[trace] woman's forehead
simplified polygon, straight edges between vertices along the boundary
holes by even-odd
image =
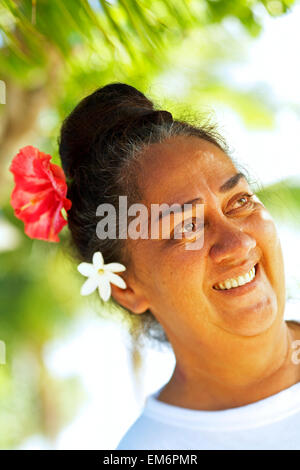
[[[143,169],[140,184],[143,196],[146,201],[168,203],[174,199],[182,197],[195,189],[200,191],[208,188],[213,191],[217,191],[220,186],[232,176],[238,172],[230,158],[217,146],[207,141],[193,136],[194,137],[179,137],[173,138],[166,142],[152,145],[147,151],[143,160]]]

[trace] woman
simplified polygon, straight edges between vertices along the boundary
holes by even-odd
[[[100,250],[106,263],[121,262],[127,269],[120,275],[126,284],[126,288],[111,284],[112,299],[131,314],[161,326],[176,355],[176,366],[170,381],[146,401],[145,409],[123,438],[117,449],[213,449],[300,448],[300,366],[293,355],[300,336],[300,323],[284,320],[285,302],[285,283],[282,251],[274,223],[264,206],[253,193],[245,175],[239,171],[229,156],[224,141],[211,126],[194,126],[173,119],[167,111],[155,111],[153,103],[133,87],[120,83],[114,83],[101,88],[81,101],[65,121],[61,129],[60,152],[63,168],[68,180],[68,198],[73,202],[68,214],[68,224],[81,261],[89,262],[96,251]],[[180,223],[177,212],[171,220],[169,238],[163,235],[162,219],[151,220],[151,226],[159,227],[159,238],[99,239],[96,233],[97,218],[96,211],[99,203],[111,203],[117,210],[119,195],[127,195],[128,205],[141,202],[150,212],[151,204],[200,204],[204,209],[204,218],[196,218],[194,205]],[[197,250],[191,247],[197,241]]]

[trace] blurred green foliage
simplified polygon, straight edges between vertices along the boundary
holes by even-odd
[[[62,246],[29,239],[23,233],[23,223],[13,217],[9,199],[12,188],[12,177],[7,170],[12,157],[21,146],[29,143],[54,156],[54,162],[59,163],[57,141],[61,122],[83,96],[112,81],[123,81],[136,87],[150,96],[157,105],[164,106],[176,115],[188,109],[191,116],[204,111],[215,103],[227,105],[236,111],[248,126],[269,127],[273,125],[276,105],[260,88],[244,90],[227,82],[224,67],[242,59],[246,53],[249,39],[257,37],[262,29],[260,11],[275,17],[287,12],[294,2],[290,0],[139,0],[92,1],[82,0],[18,0],[0,0],[0,78],[5,81],[7,90],[7,104],[0,106],[0,154],[1,182],[0,197],[3,216],[20,234],[20,240],[16,247],[2,251],[0,257],[0,339],[6,342],[6,364],[0,366],[0,448],[15,448],[29,435],[42,434],[53,439],[66,423],[72,419],[85,397],[78,377],[65,380],[52,377],[44,362],[44,346],[50,341],[66,334],[85,304],[78,295],[81,280],[75,271],[73,262],[63,253],[68,239],[67,228],[61,232]],[[258,193],[259,197],[275,201],[273,194],[299,209],[299,187],[286,182],[285,188],[275,186]],[[235,23],[237,32],[234,37],[227,27],[228,22]],[[160,84],[169,83],[167,97]],[[133,357],[139,363],[139,356],[133,350]],[[183,88],[178,87],[181,80]]]

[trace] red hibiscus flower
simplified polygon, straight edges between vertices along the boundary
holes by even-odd
[[[72,204],[70,200],[66,198],[67,190],[67,186],[64,173],[61,167],[50,162],[51,156],[46,154],[31,146],[27,146],[22,148],[14,158],[9,169],[14,174],[15,186],[11,195],[11,204],[14,209],[15,216],[23,221],[25,225],[25,233],[31,238],[35,238],[48,241],[59,242],[59,239],[57,235],[67,222],[62,215],[62,209],[69,210]]]

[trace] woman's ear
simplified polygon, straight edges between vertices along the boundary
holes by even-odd
[[[145,296],[138,291],[132,283],[132,288],[129,284],[129,281],[126,280],[127,288],[123,289],[111,283],[111,289],[113,298],[121,305],[134,313],[138,314],[142,314],[149,308],[149,304]]]

